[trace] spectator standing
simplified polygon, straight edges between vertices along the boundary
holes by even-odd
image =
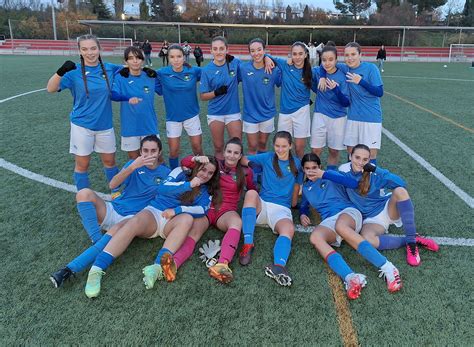
[[[383,66],[384,62],[386,59],[386,51],[384,45],[382,45],[380,49],[378,51],[376,59],[378,63],[378,67],[381,72],[383,73],[384,71]]]
[[[145,66],[152,66],[151,56],[152,48],[151,44],[150,44],[148,39],[143,43],[142,47],[141,47],[145,56]]]
[[[193,54],[195,58],[197,66],[200,67],[202,62],[203,62],[203,52],[200,46],[196,46],[196,47],[193,52]]]

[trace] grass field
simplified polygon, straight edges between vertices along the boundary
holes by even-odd
[[[439,253],[421,252],[422,264],[418,269],[406,265],[404,249],[383,252],[400,270],[405,285],[401,292],[391,295],[372,267],[345,244],[340,251],[355,270],[367,274],[369,283],[359,300],[348,303],[340,293],[340,285],[308,242],[308,234],[296,234],[288,267],[295,283],[289,288],[280,287],[263,275],[263,267],[272,260],[272,251],[275,238],[267,228],[256,231],[256,251],[252,265],[244,268],[234,262],[235,281],[227,286],[218,285],[209,276],[196,254],[180,270],[175,283],[159,283],[152,291],[146,291],[141,280],[141,268],[152,261],[163,240],[136,240],[109,270],[103,281],[101,296],[94,300],[86,299],[83,290],[86,274],[80,274],[61,289],[54,289],[48,279],[49,274],[65,264],[90,244],[77,215],[73,194],[20,176],[0,168],[0,240],[2,247],[0,329],[0,345],[107,344],[214,345],[338,345],[356,343],[363,345],[474,345],[472,280],[474,276],[473,247],[442,246]],[[474,70],[463,64],[413,63],[387,63],[383,77],[386,94],[383,98],[384,127],[448,178],[469,196],[474,196]],[[64,182],[72,184],[73,157],[68,154],[69,138],[69,113],[73,102],[69,92],[50,95],[43,91],[0,103],[0,158],[36,173]],[[418,231],[431,236],[474,239],[474,213],[468,205],[384,135],[379,164],[404,177],[415,205]],[[64,57],[36,57],[0,56],[1,99],[45,87],[48,78],[63,61]],[[99,161],[95,156],[91,166],[92,189],[103,192],[108,191]],[[204,146],[209,154],[212,149],[209,134],[205,125]],[[203,240],[221,238],[219,231],[209,230]],[[157,98],[158,116],[164,115],[162,100]],[[121,166],[126,160],[125,154],[118,151],[117,160]],[[183,140],[184,153],[189,152],[189,143]],[[203,103],[200,115],[205,116],[206,107]],[[115,120],[117,135],[119,127],[117,116]]]

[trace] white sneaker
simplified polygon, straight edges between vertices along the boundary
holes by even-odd
[[[382,68],[381,72],[383,73],[384,71]]]
[[[379,277],[383,277],[385,280],[387,284],[388,291],[392,293],[399,291],[402,287],[402,282],[398,270],[391,262],[387,261],[379,270],[380,272]]]

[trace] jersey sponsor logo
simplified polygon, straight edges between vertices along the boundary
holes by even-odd
[[[134,81],[132,80],[127,83],[130,84],[134,83]]]
[[[308,189],[308,191],[311,191],[312,190],[312,186],[309,186]]]
[[[139,171],[138,172],[139,176],[140,175],[145,173],[145,171],[141,170]]]
[[[215,75],[221,74],[219,73],[222,71],[218,70],[215,72]]]
[[[321,182],[320,187],[321,189],[325,189],[327,187],[327,183],[325,182]]]
[[[264,85],[268,85],[270,81],[270,78],[266,77],[265,78],[264,76],[262,81]]]
[[[191,79],[190,75],[189,74],[185,74],[183,78],[185,82],[186,81],[190,81]]]
[[[90,71],[86,71],[85,74],[86,76],[90,74]]]
[[[144,88],[143,88],[145,93],[147,93],[147,95],[150,91],[150,88],[148,86],[144,86]]]
[[[254,75],[254,73],[252,72],[247,72],[248,77],[249,76]]]

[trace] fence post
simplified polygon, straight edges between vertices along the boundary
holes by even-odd
[[[11,42],[11,46],[12,52],[13,54],[14,44],[13,32],[12,30],[11,21],[12,20],[8,19],[9,27]]]
[[[57,40],[56,23],[55,11],[54,6],[54,0],[51,0],[52,15],[52,19],[53,31],[54,40]]]
[[[400,56],[400,61],[403,61],[404,50],[405,42],[405,27],[403,27],[403,31],[402,44]]]

